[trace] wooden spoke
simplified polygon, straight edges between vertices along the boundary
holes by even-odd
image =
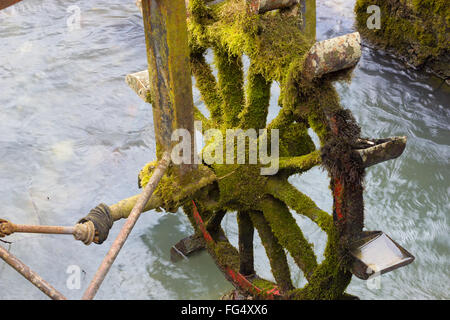
[[[254,234],[254,230],[252,222],[248,212],[238,212],[237,217],[238,224],[239,230],[239,247],[240,263],[240,267],[239,272],[245,276],[251,275],[255,275],[254,265],[253,242]]]
[[[269,225],[261,212],[255,212],[257,211],[249,213],[253,224],[257,230],[269,260],[272,272],[276,282],[280,287],[281,291],[286,292],[293,289],[294,287],[291,280],[290,272],[285,253],[283,247],[278,242]]]

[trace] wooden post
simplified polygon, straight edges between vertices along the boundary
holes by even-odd
[[[314,43],[316,40],[316,0],[301,0],[301,9],[303,20],[303,28],[304,32],[310,40],[311,39]]]
[[[164,151],[170,151],[173,144],[171,137],[173,131],[177,129],[185,129],[190,133],[191,143],[191,160],[189,164],[180,164],[180,174],[182,175],[194,168],[194,127],[193,104],[192,85],[189,58],[188,38],[187,29],[185,0],[143,0],[142,4],[148,63],[152,97],[153,115],[158,159]]]

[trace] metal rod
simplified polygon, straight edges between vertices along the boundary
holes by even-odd
[[[164,174],[170,163],[170,152],[165,152],[162,158],[159,162],[150,179],[150,180],[144,189],[121,230],[101,264],[89,286],[82,297],[83,300],[89,300],[93,299],[105,277],[115,260],[118,254],[132,230],[146,204],[157,186],[160,180]]]
[[[54,234],[66,234],[70,235],[74,234],[75,227],[54,226],[36,225],[25,225],[15,224],[10,222],[0,223],[0,234],[4,230],[8,230],[9,234],[16,233],[31,233]]]
[[[4,248],[0,246],[0,257],[8,264],[13,268],[34,285],[45,294],[54,300],[67,300],[67,298],[65,297],[53,287],[27,266]]]

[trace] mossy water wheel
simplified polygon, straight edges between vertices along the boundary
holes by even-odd
[[[182,207],[197,233],[203,236],[209,253],[228,279],[243,293],[259,299],[339,299],[347,296],[344,292],[351,279],[348,260],[345,253],[352,232],[362,230],[362,179],[364,170],[358,160],[352,157],[352,146],[359,138],[360,131],[349,111],[342,108],[332,82],[340,74],[307,80],[302,74],[305,57],[315,41],[304,35],[304,23],[301,15],[292,10],[279,10],[262,14],[250,14],[244,0],[230,0],[207,6],[203,0],[190,0],[188,8],[188,23],[191,69],[202,98],[209,111],[209,118],[195,109],[195,119],[202,121],[203,130],[214,128],[224,132],[228,129],[279,129],[279,171],[273,175],[260,175],[261,164],[201,164],[198,171],[211,172],[215,177],[213,182],[192,193],[188,200],[168,201],[161,207],[172,212]],[[321,210],[311,199],[288,182],[290,175],[300,174],[320,164],[329,171],[334,200],[333,215]],[[323,262],[319,264],[312,246],[307,240],[291,213],[290,209],[316,223],[328,236]],[[258,232],[268,257],[275,282],[262,279],[255,274],[253,259],[254,229]],[[237,222],[239,229],[239,249],[232,246],[221,226],[222,219],[229,212],[237,212]],[[279,102],[281,110],[274,120],[267,124],[271,85],[275,80],[281,87]],[[294,288],[285,253],[289,253],[308,281],[304,288]],[[173,199],[173,194],[180,191],[169,172],[158,187],[156,194],[162,199]],[[140,172],[140,184],[144,185],[153,169],[150,163]],[[213,51],[217,77],[213,73],[212,67],[206,62],[205,55],[208,49]],[[307,131],[310,127],[319,137],[321,146],[318,150]],[[245,83],[242,60],[244,54],[251,60]],[[209,152],[216,147],[214,139],[210,139],[202,152]],[[195,181],[198,177],[184,178]]]

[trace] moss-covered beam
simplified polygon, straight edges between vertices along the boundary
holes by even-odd
[[[192,85],[190,74],[188,35],[186,17],[186,6],[184,0],[174,0],[170,1],[158,0],[142,0],[143,17],[149,75],[152,97],[153,116],[157,149],[157,157],[161,158],[162,152],[170,152],[174,143],[171,138],[174,130],[179,129],[185,129],[194,137],[194,121]],[[177,165],[179,177],[188,173],[196,168],[194,150],[194,141],[191,141],[191,161]]]
[[[322,210],[307,196],[290,184],[287,180],[283,179],[272,178],[268,180],[266,186],[267,192],[285,203],[290,208],[294,210],[298,213],[306,216],[318,225],[323,230],[328,234],[333,229],[333,221],[331,215]]]
[[[228,128],[233,128],[238,126],[239,122],[239,115],[244,107],[243,72],[243,67],[241,57],[233,54],[229,54],[226,49],[220,47],[214,48],[214,61],[218,71],[218,87],[222,98],[223,104],[221,108],[223,111],[223,124]]]
[[[271,81],[267,81],[262,75],[256,72],[254,67],[250,65],[247,76],[246,97],[245,107],[240,116],[240,123],[239,128],[246,129],[252,128],[258,130],[266,127],[267,118],[270,99],[270,95]]]
[[[242,211],[237,213],[238,231],[239,254],[240,256],[240,266],[239,271],[242,275],[247,276],[255,274],[254,265],[253,246],[254,230],[252,222],[248,212]]]
[[[212,215],[206,223],[206,229],[211,233],[215,233],[220,229],[221,225],[221,223],[227,211],[225,210],[218,210],[214,212],[213,213]]]
[[[293,290],[287,294],[289,299],[308,300],[336,300],[344,297],[344,292],[351,280],[352,276],[349,267],[349,261],[345,256],[344,252],[339,240],[339,234],[335,227],[332,226],[328,233],[328,241],[324,253],[324,260],[315,270],[312,276],[304,288]]]
[[[268,257],[272,272],[276,282],[279,286],[282,292],[286,292],[294,288],[291,280],[289,267],[288,265],[286,256],[283,247],[278,242],[268,223],[267,223],[262,212],[252,211],[250,214],[251,220],[259,235]]]
[[[280,245],[288,251],[298,266],[303,272],[306,278],[310,279],[313,272],[317,266],[317,260],[311,244],[306,239],[289,210],[284,203],[277,199],[269,197],[267,197],[261,201],[259,209],[263,211],[264,216]]]
[[[202,98],[210,113],[210,119],[217,124],[220,124],[222,120],[222,98],[217,86],[216,80],[212,72],[211,67],[207,64],[203,54],[199,55],[191,55],[191,69],[196,81],[195,84],[197,88],[198,88]]]
[[[314,41],[316,40],[316,0],[301,0],[301,8],[303,20],[303,29],[306,36],[310,39]]]
[[[281,157],[279,161],[279,169],[281,172],[285,172],[289,175],[302,173],[307,171],[315,166],[319,165],[321,162],[320,150],[316,150],[306,155],[293,157]]]

